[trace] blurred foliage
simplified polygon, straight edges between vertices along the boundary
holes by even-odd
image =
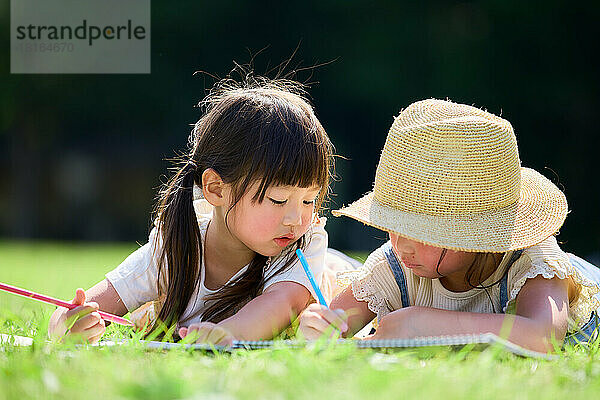
[[[267,46],[255,59],[255,71],[262,73],[286,59],[300,42],[300,47],[292,65],[310,66],[334,60],[326,66],[298,73],[298,80],[314,82],[310,92],[318,114],[338,150],[347,160],[339,160],[332,208],[348,203],[371,189],[378,157],[394,115],[411,102],[429,97],[446,98],[482,107],[511,121],[517,134],[523,165],[539,170],[565,190],[572,210],[560,235],[567,249],[591,256],[600,248],[600,237],[593,224],[599,220],[596,154],[598,127],[592,124],[600,106],[599,58],[596,45],[599,32],[600,2],[539,2],[503,1],[457,2],[438,1],[414,2],[307,1],[274,3],[261,1],[181,2],[152,1],[152,73],[147,75],[18,75],[9,73],[9,1],[1,0],[0,17],[2,31],[0,119],[0,236],[37,238],[144,241],[150,221],[149,213],[168,164],[164,159],[185,147],[190,126],[201,114],[194,106],[215,81],[206,74],[192,75],[198,69],[222,77],[233,67],[233,60],[243,63]],[[339,248],[369,250],[386,235],[349,220],[329,218],[330,244]]]

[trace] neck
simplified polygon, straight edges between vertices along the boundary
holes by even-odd
[[[256,253],[250,249],[234,236],[230,232],[225,223],[225,210],[220,207],[216,207],[213,211],[213,216],[209,224],[205,235],[204,248],[205,285],[210,289],[218,288],[222,286],[236,273],[247,264],[251,262]]]
[[[479,286],[495,272],[503,258],[504,253],[492,253],[493,256],[484,258],[484,265],[478,266],[477,271],[481,270],[481,275],[477,272],[472,276],[470,281],[468,281],[467,273],[471,266],[472,265],[467,266],[463,269],[454,273],[440,278],[440,283],[448,290],[455,292],[464,292]]]

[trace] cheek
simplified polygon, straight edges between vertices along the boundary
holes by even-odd
[[[450,262],[451,260],[452,264],[458,267],[463,267],[472,265],[475,260],[475,257],[473,253],[469,254],[470,253],[453,252],[453,253],[450,257]]]
[[[303,211],[302,218],[302,223],[301,227],[303,230],[307,230],[313,221],[313,220],[315,216],[313,207],[308,207]]]
[[[442,249],[433,246],[429,246],[420,244],[418,250],[420,255],[422,255],[424,263],[425,263],[434,267],[437,267],[438,262],[440,261],[440,257],[442,253]],[[446,262],[448,257],[448,253],[447,252],[442,261],[442,266]]]
[[[446,273],[452,273],[462,269],[463,268],[471,264],[472,260],[470,257],[458,252],[451,251],[449,250],[444,257],[441,264],[441,270]]]
[[[279,215],[271,209],[270,210],[266,203],[253,205],[252,208],[247,208],[246,211],[237,215],[235,220],[236,230],[244,236],[251,238],[255,237],[261,237],[267,235],[272,235],[274,231],[276,231],[279,224]]]

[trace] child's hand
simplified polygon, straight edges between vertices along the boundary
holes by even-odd
[[[179,329],[179,334],[181,338],[183,338],[189,335],[193,335],[196,343],[206,343],[223,346],[232,346],[235,338],[228,330],[219,325],[208,322],[201,323],[194,323],[187,327],[183,327]]]
[[[344,310],[339,309],[333,310],[319,304],[313,303],[304,310],[300,316],[300,320],[299,329],[307,340],[314,340],[325,334],[331,336],[335,333],[333,327],[343,333],[348,330],[348,326],[346,322],[348,317]]]
[[[431,321],[436,321],[435,317],[428,317],[429,313],[434,309],[426,307],[411,306],[396,310],[382,317],[379,321],[376,333],[365,338],[366,340],[381,339],[405,339],[431,335],[430,327]]]
[[[104,320],[100,316],[98,312],[99,306],[96,302],[85,303],[85,293],[83,289],[78,288],[72,303],[80,306],[70,310],[64,309],[56,324],[50,332],[51,336],[61,338],[67,335],[71,335],[76,338],[91,343],[96,343],[104,333],[106,329]]]

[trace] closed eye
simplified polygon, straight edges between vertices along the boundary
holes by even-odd
[[[314,198],[313,200],[307,201],[306,200],[302,202],[306,205],[313,205],[315,202]]]
[[[282,205],[286,203],[288,201],[286,200],[280,201],[269,197],[268,199],[274,204],[277,205]]]

